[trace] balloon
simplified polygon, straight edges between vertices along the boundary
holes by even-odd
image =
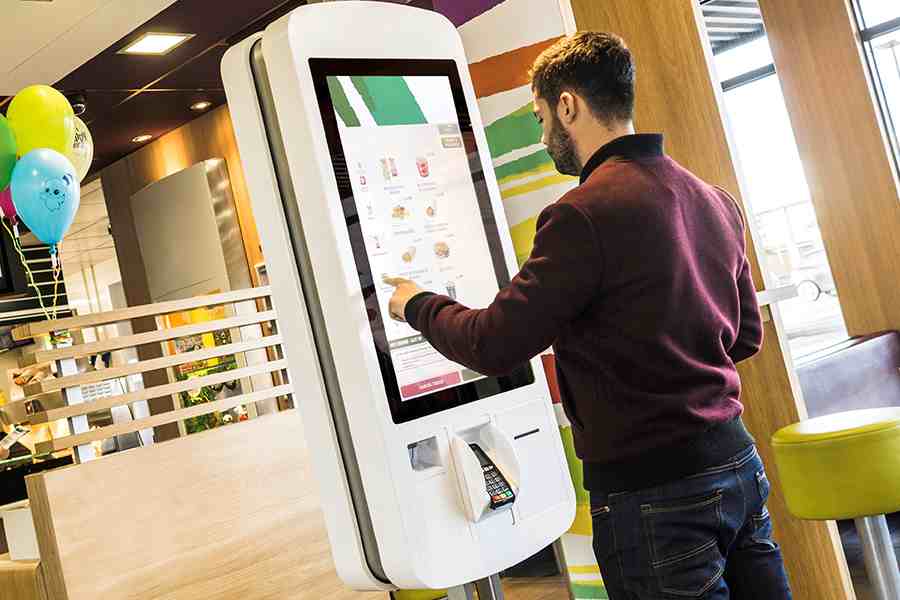
[[[55,247],[63,238],[73,221],[80,203],[80,186],[73,166],[65,156],[53,150],[47,149],[39,149],[28,153],[20,159],[14,170],[11,183],[12,197],[18,216],[42,242],[51,246],[51,253],[55,254]]]
[[[69,102],[60,92],[49,86],[43,85],[34,85],[23,89],[11,101],[7,113],[8,118],[16,137],[18,155],[21,157],[35,149],[48,148],[65,155],[71,152],[75,135],[74,112]]]
[[[2,115],[0,115],[0,192],[8,187],[13,169],[16,162],[16,143],[14,134],[8,120]]]
[[[78,116],[74,117],[75,125],[75,136],[72,151],[66,155],[74,167],[79,182],[83,180],[89,171],[93,159],[94,147],[92,137],[89,130],[86,125]]]
[[[11,185],[4,190],[0,192],[0,209],[5,217],[14,225],[17,223],[17,213],[12,198]]]

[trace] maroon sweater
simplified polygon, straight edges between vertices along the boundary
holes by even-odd
[[[509,286],[484,310],[472,310],[442,295],[417,295],[407,306],[406,317],[444,356],[486,375],[503,375],[553,345],[562,401],[572,425],[577,453],[585,463],[585,485],[589,490],[612,492],[639,489],[672,481],[722,463],[754,442],[741,423],[740,380],[734,364],[758,353],[762,340],[761,318],[746,253],[743,218],[733,199],[723,191],[705,183],[664,154],[662,135],[624,136],[600,149],[584,168],[581,184],[539,215],[533,253]]]

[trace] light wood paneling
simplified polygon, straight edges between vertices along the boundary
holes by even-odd
[[[25,365],[39,364],[66,358],[86,358],[103,352],[167,341],[181,337],[192,336],[224,329],[237,328],[276,320],[276,312],[270,311],[251,313],[214,321],[202,321],[198,323],[150,332],[117,337],[89,343],[76,343],[74,346],[37,351],[23,355],[20,364]]]
[[[290,411],[81,464],[27,478],[47,580],[54,600],[126,599],[135,600],[193,600],[384,599],[387,594],[367,594],[349,591],[336,577],[299,413]]]
[[[626,39],[637,60],[638,74],[636,126],[642,131],[665,132],[667,149],[673,157],[706,181],[722,186],[740,199],[741,190],[723,120],[721,94],[713,79],[710,69],[711,52],[701,29],[699,10],[694,0],[571,0],[578,28],[616,32]],[[774,483],[770,509],[777,537],[782,547],[797,600],[843,600],[853,597],[847,567],[834,527],[824,523],[801,522],[788,515],[778,484],[770,444],[771,435],[782,427],[800,420],[805,413],[801,397],[781,345],[776,319],[765,324],[767,340],[761,355],[740,366],[744,387],[742,399],[746,407],[745,421],[758,442],[762,456],[767,461]],[[755,252],[750,253],[756,286],[762,290],[762,278]]]
[[[36,454],[52,453],[125,434],[137,432],[143,429],[184,420],[219,411],[225,411],[244,404],[248,404],[292,394],[293,390],[292,385],[282,385],[236,396],[228,397],[154,416],[90,430],[84,433],[54,439],[36,444]],[[272,368],[285,365],[269,364],[265,367]],[[198,381],[196,385],[201,385],[203,381]],[[261,368],[258,372],[266,372]],[[217,377],[220,381],[225,378]],[[231,373],[237,374],[237,370]]]
[[[22,341],[55,331],[91,328],[139,318],[186,311],[197,308],[204,308],[268,297],[272,294],[270,287],[258,287],[249,289],[239,290],[219,294],[202,296],[138,306],[47,321],[39,321],[23,325],[13,330],[14,339]]]
[[[8,554],[0,555],[0,600],[51,600],[46,593],[40,563],[35,561],[27,561],[14,562],[10,560]]]
[[[900,245],[900,200],[887,142],[872,95],[860,44],[847,0],[759,0],[775,61],[848,329],[853,336],[891,329],[900,329]]]
[[[104,352],[146,345],[225,329],[236,328],[275,320],[275,311],[266,311],[214,321],[210,321],[127,336],[123,336],[64,348],[37,351],[23,355],[20,364],[24,366],[40,364],[67,358],[84,358]]]
[[[281,345],[283,340],[281,335],[271,335],[265,337],[194,351],[175,354],[147,361],[127,364],[95,371],[89,371],[66,377],[57,377],[36,382],[25,386],[24,391],[27,396],[41,395],[71,387],[85,385],[127,376],[176,366],[192,362],[224,357],[235,354]],[[13,411],[7,411],[8,404],[0,408],[0,412],[10,415],[23,415],[20,420],[25,421],[25,407],[18,407]]]

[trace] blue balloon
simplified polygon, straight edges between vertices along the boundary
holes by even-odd
[[[51,149],[37,149],[28,153],[19,160],[13,171],[11,185],[12,199],[19,217],[36,236],[44,243],[50,245],[53,252],[71,225],[80,204],[80,187],[74,167],[65,156]]]

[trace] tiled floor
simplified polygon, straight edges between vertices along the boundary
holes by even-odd
[[[569,595],[563,578],[553,577],[555,578],[539,578],[519,579],[511,578],[503,580],[503,585],[505,600],[567,600]]]

